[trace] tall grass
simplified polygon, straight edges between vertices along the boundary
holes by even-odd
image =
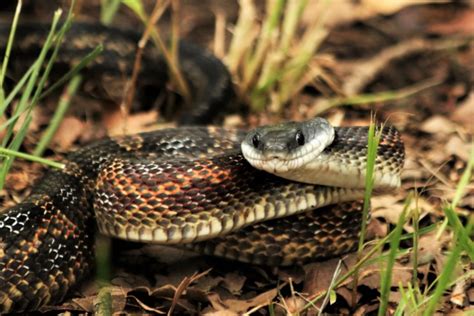
[[[296,1],[270,0],[266,1],[266,12],[261,23],[259,22],[254,1],[250,0],[242,0],[240,4],[240,13],[236,24],[228,53],[225,60],[238,85],[239,93],[242,99],[250,104],[251,108],[257,112],[266,109],[278,112],[283,111],[283,106],[319,73],[324,72],[315,61],[316,52],[318,47],[327,34],[323,26],[325,1],[320,2],[320,9],[316,10],[314,19],[305,26],[301,22],[303,13],[308,5],[309,1]]]
[[[377,132],[373,120],[369,130],[367,165],[362,227],[358,250],[360,259],[348,272],[341,276],[336,275],[327,291],[321,294],[306,305],[305,309],[311,308],[317,300],[324,298],[324,305],[334,303],[335,290],[350,278],[354,278],[353,289],[357,288],[358,270],[365,265],[376,262],[384,265],[381,275],[379,315],[385,315],[388,309],[393,267],[398,256],[408,251],[400,249],[400,242],[411,237],[414,247],[413,284],[397,284],[401,298],[394,315],[413,314],[431,315],[435,312],[441,298],[456,281],[452,279],[453,271],[465,255],[474,262],[474,245],[470,237],[474,227],[474,216],[470,216],[464,226],[455,211],[472,177],[474,157],[473,149],[467,166],[457,187],[454,200],[442,207],[446,218],[442,225],[432,225],[422,229],[418,228],[419,208],[409,209],[413,196],[407,197],[402,215],[394,229],[385,237],[377,241],[366,254],[362,256],[362,249],[368,245],[364,241],[370,198],[373,186],[372,175],[380,136]],[[281,111],[285,103],[313,78],[304,73],[314,73],[314,69],[310,69],[318,46],[327,34],[322,25],[322,17],[316,18],[314,24],[307,26],[302,36],[298,36],[299,20],[309,1],[287,1],[279,0],[266,2],[266,14],[260,24],[256,15],[253,0],[241,0],[241,11],[226,60],[238,82],[241,96],[246,96],[255,111],[261,111],[269,106],[276,111]],[[8,67],[10,52],[14,42],[21,5],[19,0],[14,17],[0,73],[0,116],[4,116],[6,108],[20,95],[19,101],[10,119],[0,125],[0,130],[6,134],[1,142],[0,153],[3,157],[0,172],[0,189],[15,157],[31,160],[61,169],[63,164],[40,158],[68,107],[70,98],[80,85],[79,71],[102,51],[100,46],[50,88],[45,90],[45,85],[58,52],[62,40],[72,22],[72,7],[63,24],[59,22],[61,10],[55,12],[47,39],[37,59],[7,95],[3,89],[4,80]],[[428,290],[422,291],[416,281],[418,236],[436,229],[440,231],[450,230],[454,235],[446,262],[440,273]],[[61,85],[68,83],[68,88],[53,119],[32,155],[18,152],[18,148],[23,141],[32,119],[32,110],[39,100]],[[179,70],[175,49],[168,49],[156,30],[151,30],[152,38],[164,51],[175,74],[178,85],[185,84]],[[390,93],[375,95],[363,95],[349,99],[332,100],[331,106],[336,106],[350,102],[354,104],[365,103],[376,97],[377,101],[394,98]],[[101,20],[105,23],[109,23],[118,9],[120,0],[102,0]],[[140,0],[124,0],[125,5],[131,9],[149,26],[153,18],[146,13]],[[108,280],[110,259],[102,243],[98,248],[103,257],[99,257],[99,279]],[[402,227],[410,211],[414,225],[414,233],[402,235]],[[373,258],[388,242],[390,246],[389,251]],[[160,10],[164,10],[170,1],[164,1]],[[177,44],[176,29],[171,43]],[[473,277],[469,272],[460,278]],[[274,313],[272,303],[269,312]],[[110,311],[107,304],[105,310]]]
[[[62,13],[61,10],[57,10],[54,15],[50,31],[47,37],[44,45],[36,61],[31,67],[31,71],[27,72],[25,79],[20,81],[25,84],[25,86],[17,106],[13,109],[13,119],[4,132],[4,136],[1,143],[1,147],[14,151],[18,150],[26,134],[29,125],[32,119],[32,111],[40,95],[49,73],[52,63],[56,57],[54,51],[49,61],[45,61],[47,52],[53,45],[53,39],[55,35],[64,34],[61,29],[57,34],[56,30],[58,26],[59,19]],[[0,171],[0,188],[2,188],[5,182],[6,176],[14,160],[14,156],[7,156],[3,158],[1,170]],[[14,135],[14,128],[21,116],[25,119]],[[7,47],[13,45],[14,35],[11,35]],[[4,111],[9,103],[4,103],[0,115],[4,115]],[[41,72],[43,64],[47,64],[45,71]],[[11,34],[15,34],[16,25],[14,25]],[[63,25],[64,31],[68,26],[67,22]],[[19,15],[20,10],[16,11]],[[14,98],[6,98],[11,100]],[[20,88],[15,91],[20,91]]]
[[[12,105],[14,99],[19,98],[18,102],[13,109],[11,117],[0,125],[0,130],[3,134],[0,146],[0,153],[2,157],[0,172],[0,188],[3,188],[6,177],[15,157],[26,159],[44,164],[56,168],[63,168],[63,164],[48,160],[40,157],[57,129],[69,105],[70,101],[80,84],[79,76],[68,83],[70,79],[77,75],[80,71],[85,66],[102,51],[102,47],[98,47],[75,66],[45,91],[46,84],[58,54],[62,42],[73,21],[74,0],[64,21],[60,22],[62,14],[61,8],[55,11],[48,35],[37,58],[8,94],[6,96],[3,84],[8,69],[8,65],[11,52],[15,39],[15,35],[21,10],[22,2],[18,2],[5,52],[0,75],[0,81],[2,85],[0,89],[0,96],[3,100],[0,104],[0,116],[5,116],[6,109]],[[38,104],[39,100],[66,83],[69,85],[59,103],[59,107],[42,138],[39,141],[36,149],[32,155],[18,152],[30,125],[34,107]]]
[[[407,211],[411,203],[411,196],[409,196],[406,201],[403,211],[400,216],[396,226],[393,231],[393,235],[390,240],[390,248],[388,256],[386,262],[381,261],[381,264],[385,264],[381,271],[380,300],[380,305],[378,311],[378,316],[386,315],[389,299],[390,289],[392,284],[392,280],[393,268],[395,264],[396,258],[399,252],[399,247],[403,229],[405,222]]]

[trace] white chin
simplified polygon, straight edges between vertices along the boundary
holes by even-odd
[[[262,169],[270,173],[277,174],[281,173],[288,172],[288,166],[287,162],[276,159],[271,159],[273,160],[266,161]]]
[[[277,159],[267,160],[253,160],[248,159],[249,163],[255,168],[258,169],[274,174],[278,174],[288,172],[288,162]]]

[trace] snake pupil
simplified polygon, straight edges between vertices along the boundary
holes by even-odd
[[[299,146],[301,146],[305,144],[305,138],[303,133],[301,132],[303,131],[298,130],[295,136],[296,142],[297,142]]]
[[[258,148],[258,147],[260,143],[260,138],[259,134],[255,134],[252,138],[252,142],[254,147],[257,148]]]

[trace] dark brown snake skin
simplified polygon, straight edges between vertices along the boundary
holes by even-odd
[[[188,41],[182,40],[179,44],[179,49],[177,53],[181,71],[189,87],[193,104],[185,104],[169,109],[162,99],[165,87],[169,80],[168,68],[162,55],[151,43],[145,47],[138,81],[136,87],[136,97],[132,109],[137,108],[141,110],[156,107],[160,110],[160,116],[167,119],[176,118],[179,124],[195,125],[218,123],[227,112],[235,111],[235,94],[229,72],[223,63],[210,53]],[[124,96],[125,85],[132,72],[137,46],[142,34],[133,30],[78,22],[73,24],[66,34],[49,79],[52,83],[56,81],[99,45],[103,46],[103,52],[82,70],[83,77],[82,92],[89,98],[120,104]],[[50,28],[49,24],[35,23],[24,23],[18,26],[10,57],[8,76],[18,81],[39,55]],[[11,24],[0,23],[0,51],[1,57],[7,43]]]
[[[156,237],[160,243],[183,244],[190,243],[191,247],[204,253],[258,264],[277,265],[288,265],[342,254],[352,250],[356,244],[360,225],[360,204],[352,201],[362,198],[364,191],[304,184],[288,181],[252,168],[241,155],[239,146],[245,132],[211,127],[183,127],[99,141],[68,155],[65,170],[50,170],[34,187],[29,198],[0,214],[0,313],[35,311],[43,306],[60,303],[69,291],[91,272],[94,260],[93,247],[96,222],[102,233],[126,239],[146,241]],[[343,162],[347,157],[344,152],[357,152],[363,157],[367,152],[367,127],[336,128],[336,141],[326,150]],[[399,133],[393,128],[385,128],[378,151],[379,160],[393,159],[398,169],[403,164],[404,152]]]

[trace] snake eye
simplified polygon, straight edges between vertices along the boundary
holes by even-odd
[[[252,138],[252,143],[255,148],[259,148],[258,147],[260,143],[260,135],[258,134],[254,134]]]
[[[305,138],[303,132],[300,130],[299,129],[296,133],[295,138],[296,141],[299,146],[303,146],[305,143]]]

